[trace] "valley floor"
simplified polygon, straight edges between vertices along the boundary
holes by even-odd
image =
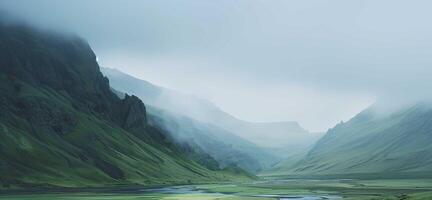
[[[428,200],[432,199],[432,179],[374,180],[353,180],[345,179],[323,180],[269,180],[238,184],[218,184],[187,186],[179,186],[155,189],[144,189],[122,190],[98,192],[51,193],[39,194],[0,194],[0,199],[17,200],[33,199],[38,200],[131,200],[239,200],[271,200],[277,199],[284,200],[289,199],[306,200],[337,199],[360,200]]]

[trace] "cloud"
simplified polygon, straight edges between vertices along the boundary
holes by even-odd
[[[432,72],[432,27],[429,22],[432,2],[424,0],[412,1],[340,1],[260,1],[256,0],[188,1],[141,1],[129,0],[120,2],[112,0],[76,1],[39,0],[35,1],[13,0],[2,0],[0,6],[5,10],[41,26],[76,32],[89,40],[103,65],[120,69],[163,86],[202,96],[209,99],[231,113],[241,118],[254,121],[287,120],[298,120],[310,130],[325,130],[341,120],[346,120],[373,102],[376,98],[393,99],[409,98],[414,100],[427,98]]]

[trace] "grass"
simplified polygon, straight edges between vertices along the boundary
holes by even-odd
[[[268,200],[268,198],[250,197],[244,197],[226,194],[161,194],[152,193],[148,194],[48,194],[16,195],[0,196],[0,199],[17,200],[24,200],[28,199],[37,200],[242,200]]]
[[[405,199],[414,200],[432,199],[432,179],[397,179],[391,180],[387,179],[385,180],[302,180],[276,181],[258,182],[239,185],[208,185],[200,186],[200,188],[210,192],[215,192],[228,193],[241,196],[269,194],[276,195],[324,195],[322,194],[342,196],[344,199],[357,200],[377,200],[382,199],[397,200],[401,200]]]
[[[432,179],[387,179],[385,180],[295,180],[281,181],[275,180],[250,182],[246,183],[236,183],[197,185],[195,188],[203,192],[169,193],[145,192],[97,192],[75,193],[28,194],[12,195],[0,195],[0,200],[6,199],[15,200],[35,199],[38,200],[52,200],[56,199],[63,200],[115,200],[119,199],[126,200],[190,200],[268,200],[276,198],[264,197],[256,197],[259,195],[308,195],[319,196],[323,195],[330,196],[340,196],[344,199],[353,200],[427,200],[432,199]]]

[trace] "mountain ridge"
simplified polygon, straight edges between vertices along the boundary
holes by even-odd
[[[283,158],[289,156],[279,152],[287,152],[294,151],[300,144],[304,149],[315,142],[320,135],[311,134],[294,121],[268,122],[249,122],[238,119],[222,110],[210,102],[201,98],[198,98],[193,95],[186,95],[176,91],[157,86],[147,81],[139,79],[112,68],[102,68],[102,72],[109,77],[114,88],[123,92],[136,94],[144,99],[142,100],[152,106],[160,107],[175,113],[180,113],[195,120],[215,125],[247,140],[263,148],[275,147],[279,150],[273,151],[276,156]]]
[[[172,138],[180,143],[186,143],[193,147],[197,147],[216,159],[222,168],[233,166],[237,166],[250,172],[255,173],[264,169],[268,168],[279,159],[254,144],[220,127],[213,124],[196,120],[187,116],[183,113],[173,112],[162,107],[152,105],[151,102],[147,104],[149,109],[150,122],[161,128],[165,132],[169,134]],[[136,91],[126,90],[130,93],[140,94],[144,99],[154,98],[159,99],[153,95],[163,93],[161,89],[154,85],[145,81],[141,81],[137,79],[130,79],[128,75],[116,71],[116,73],[110,77],[114,80],[113,86],[116,86],[115,81],[120,81],[113,76],[123,76],[121,83],[125,85],[132,85],[138,88]],[[120,97],[124,96],[121,86],[114,89]],[[141,84],[144,89],[144,93],[138,91]],[[145,91],[150,90],[149,93]]]
[[[110,89],[109,81],[100,71],[95,55],[86,41],[78,37],[50,32],[19,24],[0,24],[0,112],[0,184],[4,187],[53,186],[71,187],[82,186],[90,187],[123,184],[140,184],[144,185],[161,184],[173,184],[227,180],[235,178],[235,174],[210,170],[188,158],[181,148],[156,128],[148,125],[145,104],[137,97],[128,95],[123,99],[118,98]]]
[[[374,105],[364,110],[348,121],[337,125],[326,133],[307,154],[296,163],[288,166],[280,166],[272,174],[311,175],[329,176],[334,175],[340,177],[383,177],[429,177],[432,170],[432,135],[432,108],[430,104],[424,103],[419,103],[386,113],[379,112],[378,108]]]

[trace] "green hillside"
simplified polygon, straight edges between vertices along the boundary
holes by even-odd
[[[378,110],[375,105],[362,112],[346,123],[341,123],[329,130],[325,136],[315,145],[313,149],[298,162],[294,164],[290,163],[285,166],[278,166],[273,172],[273,174],[310,175],[335,175],[347,177],[383,177],[387,178],[406,177],[430,177],[432,169],[432,108],[427,104],[418,104],[413,106],[388,113],[384,113]]]
[[[71,35],[63,35],[34,29],[24,25],[10,25],[0,24],[0,167],[0,183],[1,187],[52,186],[94,186],[124,184],[165,184],[225,180],[233,178],[233,173],[212,171],[189,159],[186,153],[156,128],[147,124],[146,109],[141,100],[134,96],[127,96],[122,100],[111,92],[108,79],[103,76],[96,61],[96,57],[87,43],[78,37]]]

